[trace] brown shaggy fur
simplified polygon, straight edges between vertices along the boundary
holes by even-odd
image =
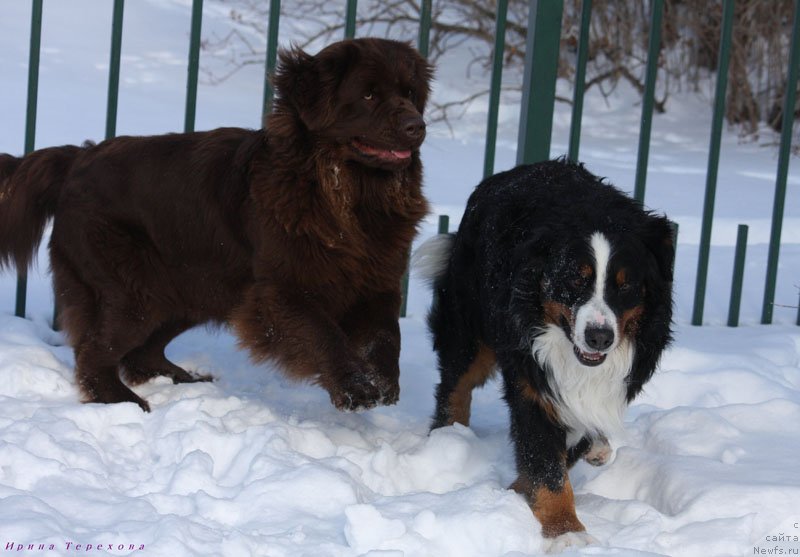
[[[189,373],[165,359],[164,349],[177,334],[206,322],[230,324],[256,360],[274,360],[293,377],[318,381],[339,409],[356,409],[397,402],[398,382],[400,282],[416,227],[428,208],[421,191],[419,148],[425,136],[423,116],[432,68],[407,44],[375,38],[336,42],[313,57],[297,49],[282,52],[274,81],[278,96],[264,130],[225,128],[206,132],[145,137],[121,137],[85,147],[66,146],[40,150],[22,158],[0,155],[0,265],[28,266],[49,217],[55,218],[49,252],[62,325],[75,351],[77,381],[86,401],[110,403],[130,401],[149,411],[149,405],[121,381],[120,374],[133,386],[161,374],[177,382],[208,380]]]

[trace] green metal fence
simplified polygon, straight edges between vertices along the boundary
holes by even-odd
[[[517,158],[519,164],[549,159],[557,74],[563,0],[529,0],[528,32]],[[700,246],[692,321],[696,325],[702,324],[722,131],[735,0],[722,0],[723,9],[715,99],[710,142]],[[768,325],[772,320],[795,108],[795,97],[800,59],[800,0],[796,0],[795,5],[783,116],[761,322]],[[636,200],[644,202],[658,57],[660,53],[664,0],[651,0],[650,7],[648,50],[634,190]],[[498,112],[508,0],[496,0],[496,28],[483,176],[493,173],[498,120]],[[571,160],[578,160],[588,40],[592,11],[592,0],[583,0],[568,155]],[[34,151],[43,0],[34,0],[32,5],[25,145],[25,154]],[[114,0],[106,127],[106,139],[115,136],[124,7],[124,0]],[[184,131],[193,131],[195,121],[203,0],[193,0],[192,9]],[[266,52],[263,111],[269,111],[273,94],[269,79],[276,66],[281,0],[270,0]],[[741,224],[737,240],[728,323],[733,326],[738,324],[748,227]],[[428,56],[433,11],[432,0],[421,0],[417,47],[424,56]],[[344,37],[349,38],[356,36],[357,0],[346,0],[343,7]],[[25,269],[18,272],[15,314],[24,317],[27,286]],[[440,231],[447,231],[447,218],[440,219]],[[408,275],[403,278],[404,295],[408,293]],[[402,312],[405,316],[407,295],[403,296]],[[796,324],[800,325],[799,310]]]

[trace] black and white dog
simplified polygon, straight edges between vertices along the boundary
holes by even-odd
[[[671,340],[673,239],[669,221],[642,209],[641,205],[579,166],[562,159],[519,167],[484,180],[471,195],[457,234],[435,236],[415,253],[415,269],[434,284],[434,302],[428,319],[442,377],[437,389],[433,428],[469,422],[471,393],[499,369],[503,377],[505,398],[511,413],[511,435],[515,446],[518,477],[511,487],[526,497],[553,551],[569,545],[584,545],[593,541],[576,515],[568,469],[581,456],[599,466],[612,454],[605,435],[622,428],[624,410],[654,372],[661,354]]]

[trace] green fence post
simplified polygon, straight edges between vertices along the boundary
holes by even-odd
[[[734,8],[734,0],[723,0],[723,15],[715,96],[715,100],[710,143],[709,156],[700,244],[692,323],[697,326],[702,325],[707,278],[708,265],[716,190],[720,150],[721,135],[724,115],[733,22]]]
[[[526,48],[524,80],[517,153],[517,164],[530,163],[546,160],[550,157],[550,148],[557,73],[563,0],[531,0],[530,4]]]
[[[406,270],[402,277],[401,282],[401,298],[400,317],[403,318],[407,316],[408,294],[410,277],[410,273],[407,265]],[[407,256],[407,260],[409,259]]]
[[[585,75],[587,62],[592,4],[592,0],[582,0],[581,19],[576,66],[575,80],[568,152],[568,158],[574,162],[578,161],[582,117],[585,89]]]
[[[429,53],[429,46],[430,32],[432,13],[432,0],[423,0],[421,4],[420,22],[420,26],[418,38],[418,50],[422,56],[427,58]],[[401,300],[400,317],[406,317],[407,311],[408,292],[409,284],[409,270],[408,266],[401,280]]]
[[[438,234],[445,234],[449,233],[449,215],[440,215],[438,221]]]
[[[430,32],[432,21],[432,0],[422,0],[420,7],[420,25],[418,39],[418,49],[423,57],[428,58],[429,54]]]
[[[195,124],[199,63],[203,0],[193,0],[192,10],[188,74],[185,119],[184,132],[194,132]]]
[[[800,298],[798,301],[798,310],[796,322],[796,325],[800,326]]]
[[[737,327],[739,323],[741,301],[747,244],[748,230],[748,226],[740,224],[738,227],[735,254],[728,318],[728,326],[733,327]]]
[[[792,130],[794,122],[796,91],[796,86],[798,78],[798,66],[800,62],[800,0],[795,3],[790,60],[788,69],[782,119],[781,138],[772,219],[765,286],[765,291],[762,312],[762,324],[772,323],[773,309],[777,278],[777,273],[786,191],[789,161],[791,156]],[[797,322],[800,324],[800,314]]]
[[[507,14],[508,0],[497,0],[495,41],[493,57],[491,84],[488,109],[488,115],[484,165],[484,179],[494,172],[500,94],[502,82],[503,60]]]
[[[106,128],[105,139],[113,138],[116,134],[117,114],[119,90],[121,48],[124,6],[124,0],[114,0],[113,14],[112,19],[112,31],[109,74],[108,96],[107,107]]]
[[[274,91],[271,83],[271,79],[276,67],[278,39],[280,15],[280,0],[270,0],[269,18],[268,27],[265,72],[265,79],[264,96],[262,106],[262,126],[266,125],[265,119],[271,108]]]
[[[346,16],[345,20],[344,39],[350,39],[354,38],[356,25],[357,5],[357,0],[347,0]]]
[[[634,192],[634,199],[643,202],[645,195],[645,189],[648,165],[652,123],[652,118],[659,57],[661,45],[661,37],[663,13],[663,0],[653,0],[651,8],[650,32],[648,50],[648,59],[646,69],[645,86],[642,101],[642,109]]]
[[[31,28],[28,75],[25,142],[24,151],[26,155],[34,150],[35,140],[38,94],[38,88],[43,4],[43,0],[34,0],[32,6]],[[15,311],[17,317],[25,317],[26,309],[27,283],[27,269],[17,269],[17,281]]]

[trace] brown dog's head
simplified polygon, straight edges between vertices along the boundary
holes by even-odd
[[[292,110],[315,141],[327,143],[336,148],[343,158],[372,167],[394,170],[406,167],[417,153],[425,135],[425,123],[422,117],[429,93],[432,68],[424,58],[408,44],[386,39],[363,38],[333,43],[313,57],[298,48],[282,51],[274,80],[281,110]]]

